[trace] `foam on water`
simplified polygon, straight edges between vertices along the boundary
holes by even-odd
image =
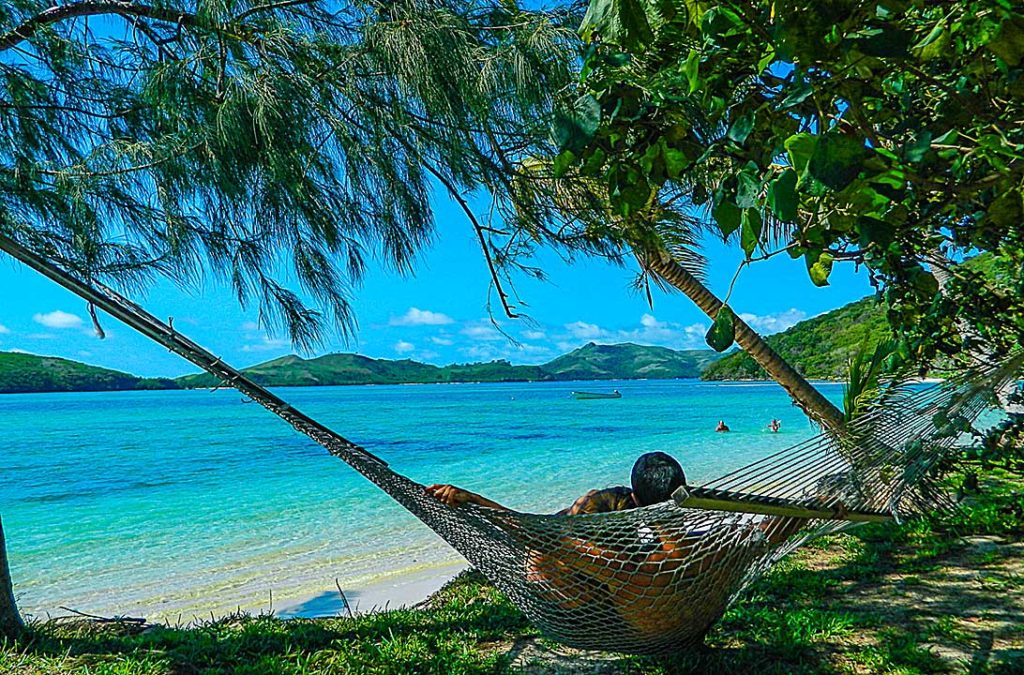
[[[227,391],[22,394],[0,397],[0,502],[19,599],[26,613],[42,617],[63,605],[93,613],[142,615],[159,619],[268,607],[271,589],[277,607],[308,598],[339,582],[348,589],[371,585],[398,573],[444,568],[460,558],[433,534],[356,473],[262,409]],[[423,483],[452,482],[483,493],[518,510],[548,512],[562,507],[590,488],[627,483],[633,459],[645,451],[664,450],[678,458],[696,484],[812,435],[815,431],[778,386],[686,381],[597,382],[299,388],[280,390],[291,403],[389,461],[394,468]],[[577,401],[568,393],[577,389],[622,391],[623,399]],[[765,428],[772,417],[782,419],[782,432],[772,435]],[[719,418],[731,426],[730,434],[713,433]],[[833,400],[842,394],[837,384],[822,387]]]

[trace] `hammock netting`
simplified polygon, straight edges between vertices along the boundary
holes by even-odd
[[[467,505],[452,508],[427,495],[423,486],[392,470],[388,464],[310,418],[133,303],[100,285],[86,283],[1,234],[0,248],[253,399],[354,468],[437,533],[514,602],[545,635],[575,647],[643,654],[665,653],[696,645],[746,585],[806,540],[865,521],[905,516],[948,506],[933,476],[935,466],[951,452],[965,428],[992,402],[995,391],[1014,379],[1022,357],[978,368],[941,384],[905,391],[851,423],[843,433],[827,432],[700,486],[680,489],[671,502],[626,511],[576,516],[528,514]]]

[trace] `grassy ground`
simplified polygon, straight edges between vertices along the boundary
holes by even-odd
[[[0,645],[0,673],[121,675],[215,673],[407,673],[594,672],[905,673],[958,672],[1024,674],[1024,496],[1019,483],[1003,482],[986,486],[986,495],[964,514],[942,523],[923,522],[866,527],[818,541],[798,552],[757,583],[712,632],[704,652],[660,660],[577,652],[541,639],[521,614],[500,594],[471,572],[461,576],[420,609],[391,611],[352,619],[280,620],[270,617],[236,616],[185,629],[86,622],[55,621],[32,625],[19,642]]]

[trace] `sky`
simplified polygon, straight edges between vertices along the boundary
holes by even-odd
[[[545,281],[519,278],[516,287],[527,306],[520,306],[527,319],[505,320],[495,300],[493,309],[503,331],[517,339],[515,344],[493,327],[487,311],[489,276],[473,230],[455,206],[438,197],[435,201],[437,236],[432,246],[420,254],[413,276],[402,276],[374,265],[351,297],[359,327],[347,342],[337,334],[305,358],[331,352],[356,352],[377,358],[408,358],[439,365],[500,359],[526,364],[542,363],[589,342],[604,343],[630,342],[681,349],[706,348],[703,337],[711,321],[683,294],[655,291],[653,307],[632,286],[636,267],[621,268],[595,258],[569,264],[550,253],[535,260],[550,277]],[[176,376],[197,371],[195,367],[101,313],[106,339],[96,338],[84,301],[8,257],[0,257],[0,351],[20,351],[68,358],[147,377]],[[210,279],[198,289],[183,290],[165,281],[152,286],[144,297],[133,298],[158,317],[173,317],[176,328],[234,365],[245,367],[295,352],[283,334],[262,330],[254,309],[241,310],[228,286]],[[734,310],[764,335],[777,332],[803,320],[871,294],[866,274],[838,263],[826,288],[812,286],[802,261],[783,255],[744,268],[729,300]],[[708,285],[722,298],[743,257],[739,249],[708,238],[702,251],[709,258]]]

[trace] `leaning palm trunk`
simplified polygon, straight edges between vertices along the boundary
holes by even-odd
[[[10,573],[6,554],[6,550],[2,520],[0,520],[0,637],[14,638],[20,631],[23,624],[16,605]]]
[[[844,414],[817,390],[784,359],[769,346],[764,339],[737,316],[735,321],[735,341],[745,351],[777,382],[787,391],[797,405],[811,418],[831,430],[841,430],[844,425]],[[724,304],[702,282],[666,253],[648,256],[644,262],[647,269],[685,294],[706,314],[713,319]]]

